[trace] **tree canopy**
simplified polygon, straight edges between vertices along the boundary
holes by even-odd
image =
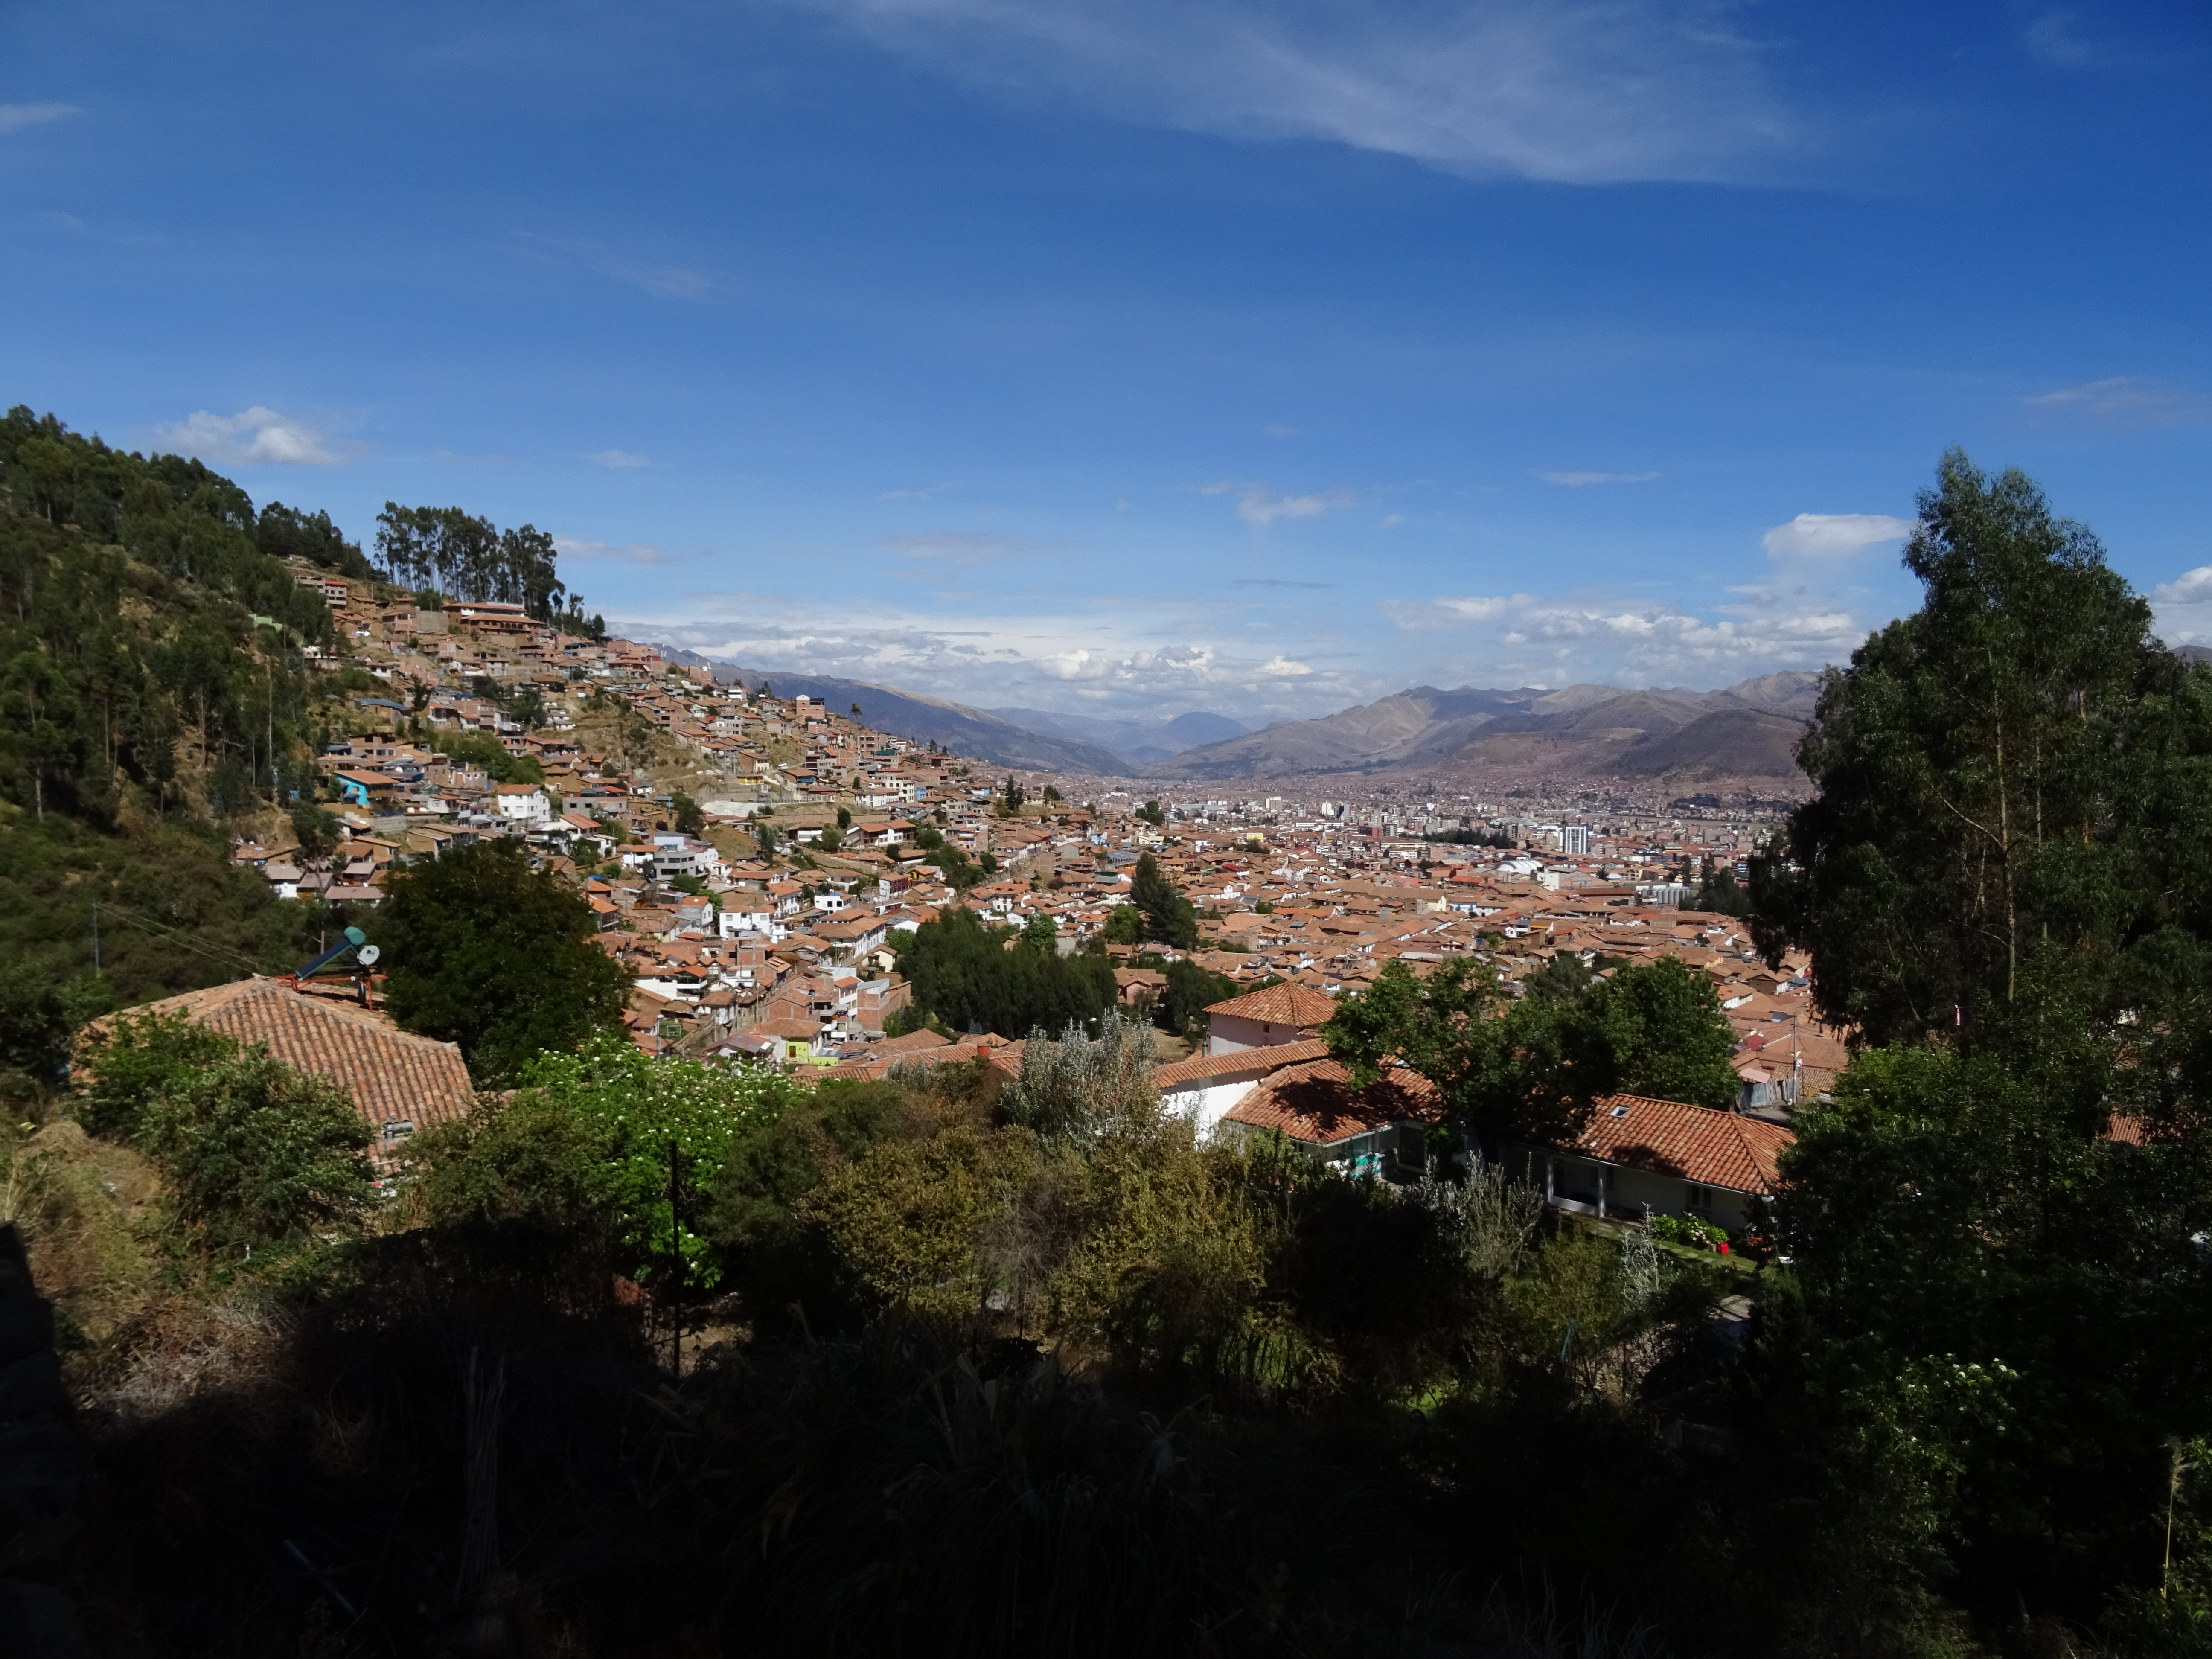
[[[1758,936],[1771,958],[1792,943],[1813,951],[1814,996],[1825,1013],[1881,1042],[2002,1017],[2034,976],[2094,977],[2108,1013],[2139,994],[2145,979],[2171,973],[2174,951],[2194,959],[2212,908],[2212,864],[2184,825],[2212,799],[2212,681],[2187,669],[2152,635],[2150,607],[2112,570],[2087,529],[2054,515],[2040,489],[2017,471],[1988,477],[1957,451],[1945,456],[1904,558],[1925,590],[1922,609],[1875,634],[1826,682],[1799,756],[1820,793],[1796,812],[1754,875]]]
[[[520,604],[530,617],[581,633],[604,635],[604,622],[582,615],[582,596],[570,593],[557,574],[557,555],[553,537],[529,524],[501,532],[489,520],[455,507],[404,507],[388,501],[378,520],[376,546],[392,580],[406,586],[434,590],[451,599]]]
[[[1081,955],[1061,957],[1036,940],[1006,948],[1014,933],[988,928],[972,910],[956,906],[918,928],[899,953],[900,968],[913,985],[914,1006],[921,1015],[933,1015],[954,1033],[971,1030],[1024,1037],[1035,1029],[1055,1030],[1096,1018],[1115,1001],[1115,987],[1111,970],[1101,958]]]
[[[473,1077],[483,1087],[509,1081],[540,1053],[573,1051],[594,1031],[618,1024],[630,989],[627,975],[594,941],[597,926],[583,896],[548,873],[533,871],[519,843],[500,841],[478,843],[400,869],[387,878],[386,900],[369,929],[382,950],[391,1013],[407,1030],[459,1044]]]
[[[1148,851],[1139,855],[1132,880],[1131,898],[1144,927],[1145,937],[1181,950],[1194,948],[1198,942],[1198,926],[1194,909]]]
[[[1711,981],[1672,959],[1618,969],[1611,977],[1511,999],[1486,963],[1462,958],[1445,962],[1424,977],[1395,960],[1364,990],[1340,998],[1322,1035],[1360,1084],[1371,1083],[1394,1058],[1437,1084],[1449,1113],[1492,1150],[1508,1139],[1569,1139],[1579,1129],[1596,1098],[1620,1091],[1712,1106],[1732,1104],[1738,1084],[1729,1062],[1735,1042]]]

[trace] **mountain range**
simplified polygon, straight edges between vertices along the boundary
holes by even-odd
[[[1709,693],[1679,688],[1633,690],[1593,684],[1508,690],[1418,687],[1321,719],[1283,723],[1182,752],[1150,769],[1154,777],[1195,781],[1338,772],[1409,772],[1468,767],[1611,776],[1784,778],[1798,775],[1794,750],[1817,699],[1820,675],[1795,671],[1771,674]]]
[[[818,699],[842,713],[857,704],[866,724],[873,729],[918,743],[936,742],[950,750],[1000,767],[1072,775],[1131,775],[1144,769],[1143,765],[1094,741],[1043,732],[994,713],[923,694],[849,679],[750,667],[719,661],[663,643],[656,647],[667,660],[712,668],[723,684],[741,680],[750,687],[768,684],[781,696],[804,695]]]
[[[1278,722],[1255,731],[1230,716],[1195,710],[1165,720],[1118,720],[1022,708],[984,709],[868,682],[744,667],[662,644],[668,660],[712,667],[723,683],[770,684],[781,696],[810,695],[842,711],[857,704],[871,727],[916,742],[933,742],[994,765],[1063,774],[1203,781],[1350,772],[1395,773],[1470,767],[1615,777],[1781,779],[1798,776],[1794,750],[1816,700],[1820,676],[1802,671],[1773,673],[1709,693],[1681,689],[1631,690],[1595,684],[1511,690],[1415,688],[1321,719]]]

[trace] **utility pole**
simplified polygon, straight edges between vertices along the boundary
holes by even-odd
[[[672,1331],[672,1370],[679,1384],[681,1380],[681,1314],[678,1298],[683,1276],[680,1210],[680,1153],[678,1140],[672,1136],[669,1144],[670,1184],[669,1194],[672,1216],[670,1297]]]

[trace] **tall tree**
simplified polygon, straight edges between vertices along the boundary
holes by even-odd
[[[1818,1006],[1880,1042],[1997,1016],[2020,999],[2033,958],[2049,969],[2093,963],[2109,975],[2116,956],[2159,927],[2171,904],[2160,878],[2186,849],[2154,845],[2142,835],[2145,808],[2171,798],[2170,760],[2204,752],[2204,692],[2151,632],[2151,615],[2083,526],[2054,516],[2039,487],[2016,471],[1990,478],[1955,450],[1944,457],[1904,559],[1926,590],[1923,609],[1870,636],[1844,671],[1830,671],[1799,757],[1820,793],[1790,817],[1784,840],[1759,860],[1754,887],[1758,937],[1772,960],[1792,943],[1812,948]]]
[[[595,942],[596,923],[581,894],[530,866],[519,844],[504,841],[477,844],[404,869],[392,877],[372,930],[387,963],[389,1006],[395,1018],[408,1030],[457,1043],[480,1086],[506,1083],[541,1052],[571,1052],[593,1031],[618,1024],[630,989],[627,975]]]
[[[1133,878],[1131,897],[1144,923],[1146,937],[1182,950],[1194,949],[1198,941],[1198,926],[1194,908],[1160,868],[1149,851],[1139,856]]]

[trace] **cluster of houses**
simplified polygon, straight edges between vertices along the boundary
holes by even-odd
[[[978,764],[868,728],[854,713],[731,684],[632,641],[580,640],[531,621],[516,607],[379,605],[366,588],[325,580],[352,653],[396,694],[356,699],[356,732],[322,757],[348,837],[324,858],[276,844],[235,848],[285,898],[373,908],[391,866],[488,837],[516,839],[583,893],[597,921],[597,941],[630,975],[629,1038],[646,1052],[784,1068],[805,1083],[976,1059],[1014,1073],[1026,1033],[894,1034],[912,992],[897,970],[896,937],[960,904],[1000,923],[1049,927],[1063,952],[1091,946],[1129,902],[1137,860],[1148,854],[1199,910],[1198,964],[1249,989],[1211,1009],[1203,1049],[1159,1068],[1162,1100],[1209,1136],[1276,1133],[1346,1172],[1407,1177],[1431,1158],[1438,1105],[1425,1079],[1401,1071],[1358,1091],[1316,1036],[1334,1003],[1398,960],[1420,973],[1457,957],[1486,961],[1510,988],[1565,957],[1594,969],[1671,957],[1711,981],[1736,1033],[1737,1110],[1616,1097],[1571,1146],[1515,1148],[1519,1173],[1560,1206],[1596,1214],[1686,1213],[1752,1226],[1795,1109],[1827,1090],[1847,1058],[1840,1036],[1813,1016],[1802,957],[1763,964],[1739,919],[1687,910],[1654,869],[1739,854],[1741,831],[1614,834],[1573,823],[1505,850],[1405,839],[1387,816],[1283,802],[1157,804],[1083,781],[1025,778],[1030,805],[1010,807],[1000,779]],[[398,1139],[465,1097],[457,1056],[426,1071],[418,1054],[412,1075],[440,1078],[417,1111],[378,1094],[379,1134]],[[619,760],[579,736],[610,705],[661,733],[657,761]],[[441,746],[473,731],[538,763],[544,782],[502,783]],[[1158,964],[1107,944],[1121,1002],[1145,1011],[1164,988]],[[331,1018],[380,1020],[374,1006],[324,1012]],[[483,682],[538,695],[482,696]]]

